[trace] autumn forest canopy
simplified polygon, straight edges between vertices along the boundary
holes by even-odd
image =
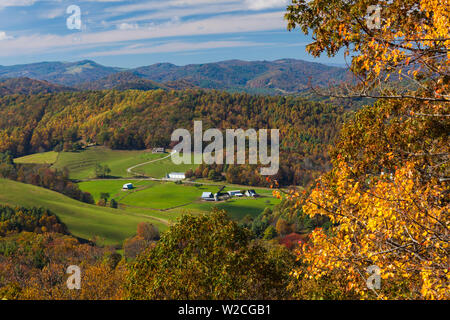
[[[327,148],[332,142],[345,116],[346,108],[334,105],[307,101],[301,98],[256,96],[240,93],[231,94],[226,92],[193,90],[183,91],[111,91],[45,94],[28,96],[22,95],[5,96],[1,98],[0,121],[0,152],[9,151],[14,157],[49,150],[64,151],[75,150],[81,146],[93,143],[110,147],[114,149],[148,149],[158,147],[168,148],[174,145],[171,139],[172,132],[180,127],[192,131],[194,120],[202,120],[204,129],[212,128],[227,129],[263,129],[280,128],[281,154],[281,170],[277,179],[285,185],[305,185],[329,167]],[[259,176],[255,185],[263,185],[266,180]],[[256,171],[249,167],[246,171]]]
[[[139,150],[174,146],[170,135],[177,127],[192,130],[194,120],[203,120],[203,128],[280,129],[280,169],[277,175],[266,178],[259,175],[258,165],[202,165],[189,175],[199,178],[220,178],[234,184],[269,187],[281,202],[253,217],[248,215],[238,221],[231,219],[225,210],[217,208],[206,214],[184,214],[163,233],[148,221],[139,224],[135,235],[124,242],[122,248],[105,246],[72,237],[55,210],[0,205],[0,298],[13,299],[407,299],[450,299],[449,190],[450,134],[450,1],[424,0],[291,0],[285,14],[288,30],[313,35],[306,49],[314,57],[344,53],[354,79],[348,82],[310,88],[314,95],[324,97],[315,101],[291,95],[261,95],[195,88],[138,90],[66,91],[59,88],[42,93],[8,94],[0,97],[0,177],[50,189],[91,205],[95,202],[90,194],[81,191],[66,170],[56,171],[44,166],[17,165],[12,158],[47,151],[78,152],[89,145],[100,145],[116,150]],[[84,267],[82,290],[69,291],[65,286],[65,270],[71,263]],[[377,5],[380,14],[375,26],[368,26],[369,7]],[[378,288],[368,285],[375,273],[382,280]],[[102,193],[103,206],[111,195]]]

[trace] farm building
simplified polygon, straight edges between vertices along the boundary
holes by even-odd
[[[203,199],[201,200],[210,201],[215,201],[215,198],[212,192],[203,192],[201,198]]]
[[[249,197],[256,197],[259,195],[254,191],[256,190],[249,189],[251,190],[247,190],[245,193],[246,196]]]
[[[228,191],[229,196],[231,197],[235,196],[233,197],[242,197],[244,196],[241,192],[240,190],[236,190],[232,191]]]
[[[153,154],[161,153],[165,153],[165,148],[153,148],[152,151]]]
[[[167,174],[167,178],[177,180],[181,180],[186,179],[186,177],[184,173],[174,172]]]
[[[133,184],[131,183],[127,183],[123,185],[123,190],[128,190],[133,189]]]

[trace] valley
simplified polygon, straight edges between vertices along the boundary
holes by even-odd
[[[15,183],[11,189],[0,197],[0,204],[27,206],[41,206],[50,209],[58,215],[74,236],[91,240],[97,238],[99,244],[108,244],[119,245],[134,234],[138,223],[147,221],[157,225],[160,231],[164,231],[184,214],[195,214],[208,213],[214,208],[226,210],[232,218],[238,221],[247,216],[256,217],[266,208],[272,208],[281,201],[273,197],[272,190],[265,188],[253,188],[260,196],[256,198],[234,198],[226,201],[214,202],[206,202],[200,199],[203,192],[217,192],[222,186],[226,186],[223,192],[249,187],[205,180],[197,181],[186,181],[181,184],[161,180],[168,172],[177,171],[184,172],[189,169],[195,169],[196,165],[174,165],[167,153],[153,154],[151,150],[133,151],[112,150],[101,146],[93,146],[77,152],[43,152],[14,159],[17,164],[38,165],[49,165],[57,170],[69,169],[70,178],[75,180],[82,191],[91,193],[96,204],[103,194],[108,194],[108,201],[114,199],[119,204],[117,209],[94,205],[85,204],[61,195],[50,202],[52,192],[42,188]],[[95,177],[95,166],[98,162],[112,169],[109,177],[101,179]],[[145,161],[155,161],[134,169],[148,177],[135,178],[127,169]],[[10,197],[21,188],[28,190],[21,197]],[[124,191],[122,187],[126,183],[133,183],[133,189]],[[0,184],[6,191],[9,181],[1,180]],[[31,201],[37,194],[42,194],[37,202]],[[74,214],[77,209],[83,213]]]

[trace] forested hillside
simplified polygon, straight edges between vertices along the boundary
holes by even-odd
[[[106,89],[127,90],[129,89],[142,90],[165,89],[166,87],[162,84],[157,83],[151,80],[144,79],[132,72],[125,71],[123,72],[115,73],[108,76],[99,80],[91,82],[87,82],[76,86],[78,88],[82,90],[101,90]]]
[[[140,75],[145,78],[160,82],[164,82],[185,79],[203,88],[244,90],[254,92],[258,92],[275,93],[300,92],[309,88],[309,80],[314,85],[328,85],[330,81],[338,81],[346,79],[349,75],[347,70],[343,68],[333,67],[322,64],[293,59],[281,59],[273,61],[248,61],[234,60],[203,64],[194,64],[183,66],[178,66],[167,63],[161,63],[134,69],[135,73]]]
[[[0,79],[0,96],[16,94],[34,94],[53,93],[67,91],[76,91],[76,89],[59,85],[57,85],[44,81],[34,80],[26,77],[24,78],[18,78],[6,79],[4,80]]]
[[[235,128],[280,129],[281,149],[281,169],[277,177],[283,184],[305,184],[318,174],[329,168],[327,151],[327,147],[333,140],[344,117],[345,108],[288,97],[268,97],[212,91],[191,90],[183,91],[169,91],[158,90],[145,92],[137,91],[112,91],[65,93],[29,96],[7,96],[0,99],[0,152],[9,151],[15,156],[50,150],[70,150],[75,149],[84,143],[95,143],[108,146],[114,149],[141,149],[155,147],[169,147],[171,143],[170,138],[173,131],[178,128],[192,129],[193,120],[202,119],[204,130],[211,128],[230,129]]]

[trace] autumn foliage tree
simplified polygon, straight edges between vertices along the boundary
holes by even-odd
[[[294,262],[293,256],[284,248],[280,247],[267,248],[261,243],[252,241],[251,232],[230,219],[224,211],[217,211],[206,215],[184,215],[177,224],[173,226],[161,236],[161,240],[138,256],[134,263],[129,264],[129,273],[126,283],[126,297],[132,299],[278,299],[289,298],[291,293],[287,288],[290,279],[289,272]]]
[[[137,229],[137,236],[141,237],[145,240],[150,241],[156,241],[160,239],[160,234],[158,228],[154,225],[150,223],[144,222],[142,222],[138,224]]]
[[[140,222],[137,227],[137,232],[136,236],[130,238],[125,240],[123,245],[126,258],[134,258],[142,252],[147,248],[154,245],[155,241],[160,240],[160,234],[158,229],[154,224],[144,222]]]
[[[420,101],[428,101],[449,102],[448,72],[450,39],[449,34],[450,4],[448,0],[441,1],[431,0],[352,0],[348,1],[340,0],[293,0],[285,16],[288,22],[288,29],[300,28],[305,33],[312,32],[314,41],[305,48],[309,53],[316,57],[325,52],[331,57],[343,49],[345,56],[351,56],[351,69],[358,83],[352,95],[379,98],[413,98]],[[392,75],[397,80],[404,80],[414,85],[417,90],[399,92],[399,85],[389,86],[387,82]]]
[[[0,237],[0,299],[39,300],[70,300],[74,299],[88,300],[119,299],[123,298],[123,285],[126,272],[125,262],[118,253],[111,252],[111,248],[102,248],[88,244],[82,244],[71,236],[50,232],[40,233],[26,232],[10,234],[4,237]],[[66,282],[69,276],[66,272],[69,265],[79,266],[81,270],[81,290],[69,290]]]
[[[346,123],[332,152],[333,171],[321,177],[309,195],[290,192],[287,197],[296,202],[308,215],[326,217],[334,225],[328,230],[316,229],[297,254],[303,265],[294,271],[294,275],[309,284],[315,283],[317,291],[329,297],[427,299],[448,299],[450,282],[449,263],[449,158],[450,153],[448,137],[449,127],[449,22],[450,3],[446,1],[418,0],[379,1],[357,0],[349,1],[293,0],[286,15],[290,28],[300,27],[304,32],[312,32],[315,40],[306,49],[315,56],[325,53],[333,55],[343,48],[348,57],[352,52],[351,70],[359,80],[358,84],[347,91],[347,96],[360,96],[380,98],[373,106],[367,106]],[[380,267],[381,289],[368,288],[366,281],[370,275],[368,268],[373,265]],[[378,28],[369,28],[366,19],[369,7],[378,4],[380,8],[380,19]],[[329,286],[327,292],[317,287],[324,283]],[[413,86],[404,86],[406,80]],[[299,296],[304,296],[300,289]]]

